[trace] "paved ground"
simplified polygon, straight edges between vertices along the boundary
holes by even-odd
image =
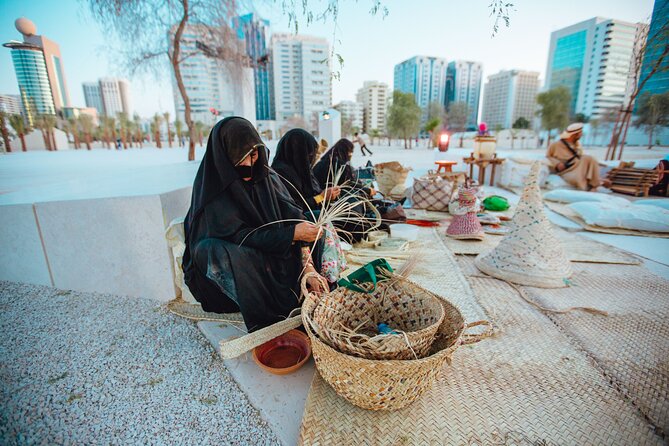
[[[88,293],[72,292],[37,286],[0,281],[0,445],[57,444],[197,444],[238,444],[269,445],[278,444],[278,440],[233,380],[217,355],[192,323],[171,315],[152,300]]]

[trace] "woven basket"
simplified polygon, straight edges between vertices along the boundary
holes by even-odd
[[[408,174],[411,169],[405,168],[397,161],[390,161],[392,162],[381,163],[374,165],[374,169],[377,185],[378,183],[379,191],[385,196],[390,196],[390,192],[398,185],[404,185],[407,178]]]
[[[409,405],[430,389],[446,362],[450,362],[451,356],[458,346],[476,342],[491,334],[491,329],[481,335],[465,335],[463,330],[471,326],[489,324],[486,320],[465,325],[463,317],[457,308],[445,300],[441,300],[445,315],[437,333],[437,337],[427,357],[413,360],[371,360],[341,353],[325,343],[314,333],[311,316],[320,298],[313,294],[307,294],[302,309],[303,324],[312,342],[312,350],[318,372],[329,385],[341,396],[352,404],[367,410],[396,410]]]
[[[368,359],[417,359],[427,356],[434,341],[436,333],[445,316],[444,309],[438,297],[400,276],[393,276],[392,278],[378,283],[376,289],[370,293],[361,293],[342,287],[321,296],[312,316],[318,335],[332,347],[341,352]],[[378,335],[378,323],[384,323],[400,334]]]

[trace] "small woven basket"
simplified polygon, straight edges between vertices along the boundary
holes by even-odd
[[[446,314],[438,297],[400,276],[395,275],[389,279],[379,282],[372,293],[361,293],[342,287],[321,296],[318,305],[314,308],[312,320],[321,339],[332,347],[341,352],[368,359],[417,359],[427,356],[438,329]],[[386,324],[399,334],[378,334],[378,323]]]
[[[405,168],[397,161],[390,161],[392,162],[381,163],[374,165],[374,170],[379,190],[384,196],[389,196],[391,191],[398,185],[403,185],[407,178],[408,174],[411,169]]]
[[[450,363],[450,358],[459,345],[474,343],[489,335],[492,331],[479,335],[469,335],[463,334],[466,328],[478,325],[491,325],[487,320],[466,324],[459,310],[447,301],[441,300],[445,314],[437,333],[437,337],[431,348],[428,356],[420,359],[398,360],[373,360],[349,355],[338,351],[327,344],[314,333],[314,324],[311,316],[321,298],[313,293],[307,293],[302,308],[303,324],[312,343],[312,350],[318,372],[338,394],[351,403],[364,409],[373,410],[397,410],[410,404],[431,388],[446,362]]]

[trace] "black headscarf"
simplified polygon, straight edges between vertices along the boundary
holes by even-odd
[[[203,238],[214,237],[239,242],[247,228],[256,228],[266,223],[291,218],[302,218],[302,212],[295,204],[285,188],[276,175],[269,173],[266,150],[258,150],[258,157],[253,166],[253,175],[251,180],[247,182],[241,179],[235,168],[236,164],[252,151],[254,145],[263,143],[253,125],[244,118],[231,117],[222,120],[214,126],[209,136],[206,151],[194,181],[191,204],[184,223],[186,250],[183,259],[184,267],[190,262],[190,246]],[[212,213],[224,217],[225,221],[219,221],[214,225],[199,225],[198,221],[208,206],[215,206]],[[280,223],[272,227],[280,227],[284,224]]]
[[[292,129],[285,134],[278,143],[275,156],[271,167],[286,180],[292,184],[286,186],[293,196],[292,185],[296,188],[303,197],[307,198],[311,198],[321,192],[321,189],[313,175],[312,169],[318,149],[318,143],[314,137],[308,132],[302,129]]]
[[[340,178],[339,185],[346,181],[351,181],[353,178],[353,171],[348,163],[354,148],[354,144],[346,138],[342,138],[336,143],[325,153],[314,167],[313,172],[320,186],[324,188],[327,187],[327,183],[332,181],[332,175],[338,171],[343,166],[345,166],[343,174]]]

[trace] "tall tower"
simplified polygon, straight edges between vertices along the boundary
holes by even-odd
[[[459,60],[450,62],[447,69],[447,82],[445,107],[447,110],[451,103],[460,102],[466,103],[469,108],[469,116],[467,120],[467,127],[476,127],[479,109],[479,105],[481,93],[482,75],[482,64],[478,62],[466,61]]]
[[[505,129],[511,128],[514,122],[521,117],[531,121],[535,114],[537,106],[536,100],[539,84],[539,73],[519,70],[506,70],[489,76],[484,91],[482,121],[486,122],[489,128],[494,128],[498,126]]]
[[[246,53],[249,57],[254,74],[256,112],[256,118],[259,120],[271,120],[275,119],[272,83],[270,65],[269,29],[270,21],[263,19],[254,14],[247,14],[234,19],[234,26],[237,31],[239,38],[244,40]]]
[[[446,85],[447,61],[443,58],[419,56],[415,56],[394,66],[394,89],[406,93],[413,93],[417,103],[423,111],[422,122],[426,122],[430,102],[437,102],[444,105],[446,96]]]
[[[63,108],[70,106],[69,93],[67,87],[63,65],[59,47],[56,43],[43,36],[37,35],[36,25],[26,18],[20,18],[15,21],[15,27],[23,35],[23,42],[11,41],[2,45],[12,50],[12,58],[14,65],[21,97],[28,121],[32,126],[35,114],[53,114],[60,113]]]

